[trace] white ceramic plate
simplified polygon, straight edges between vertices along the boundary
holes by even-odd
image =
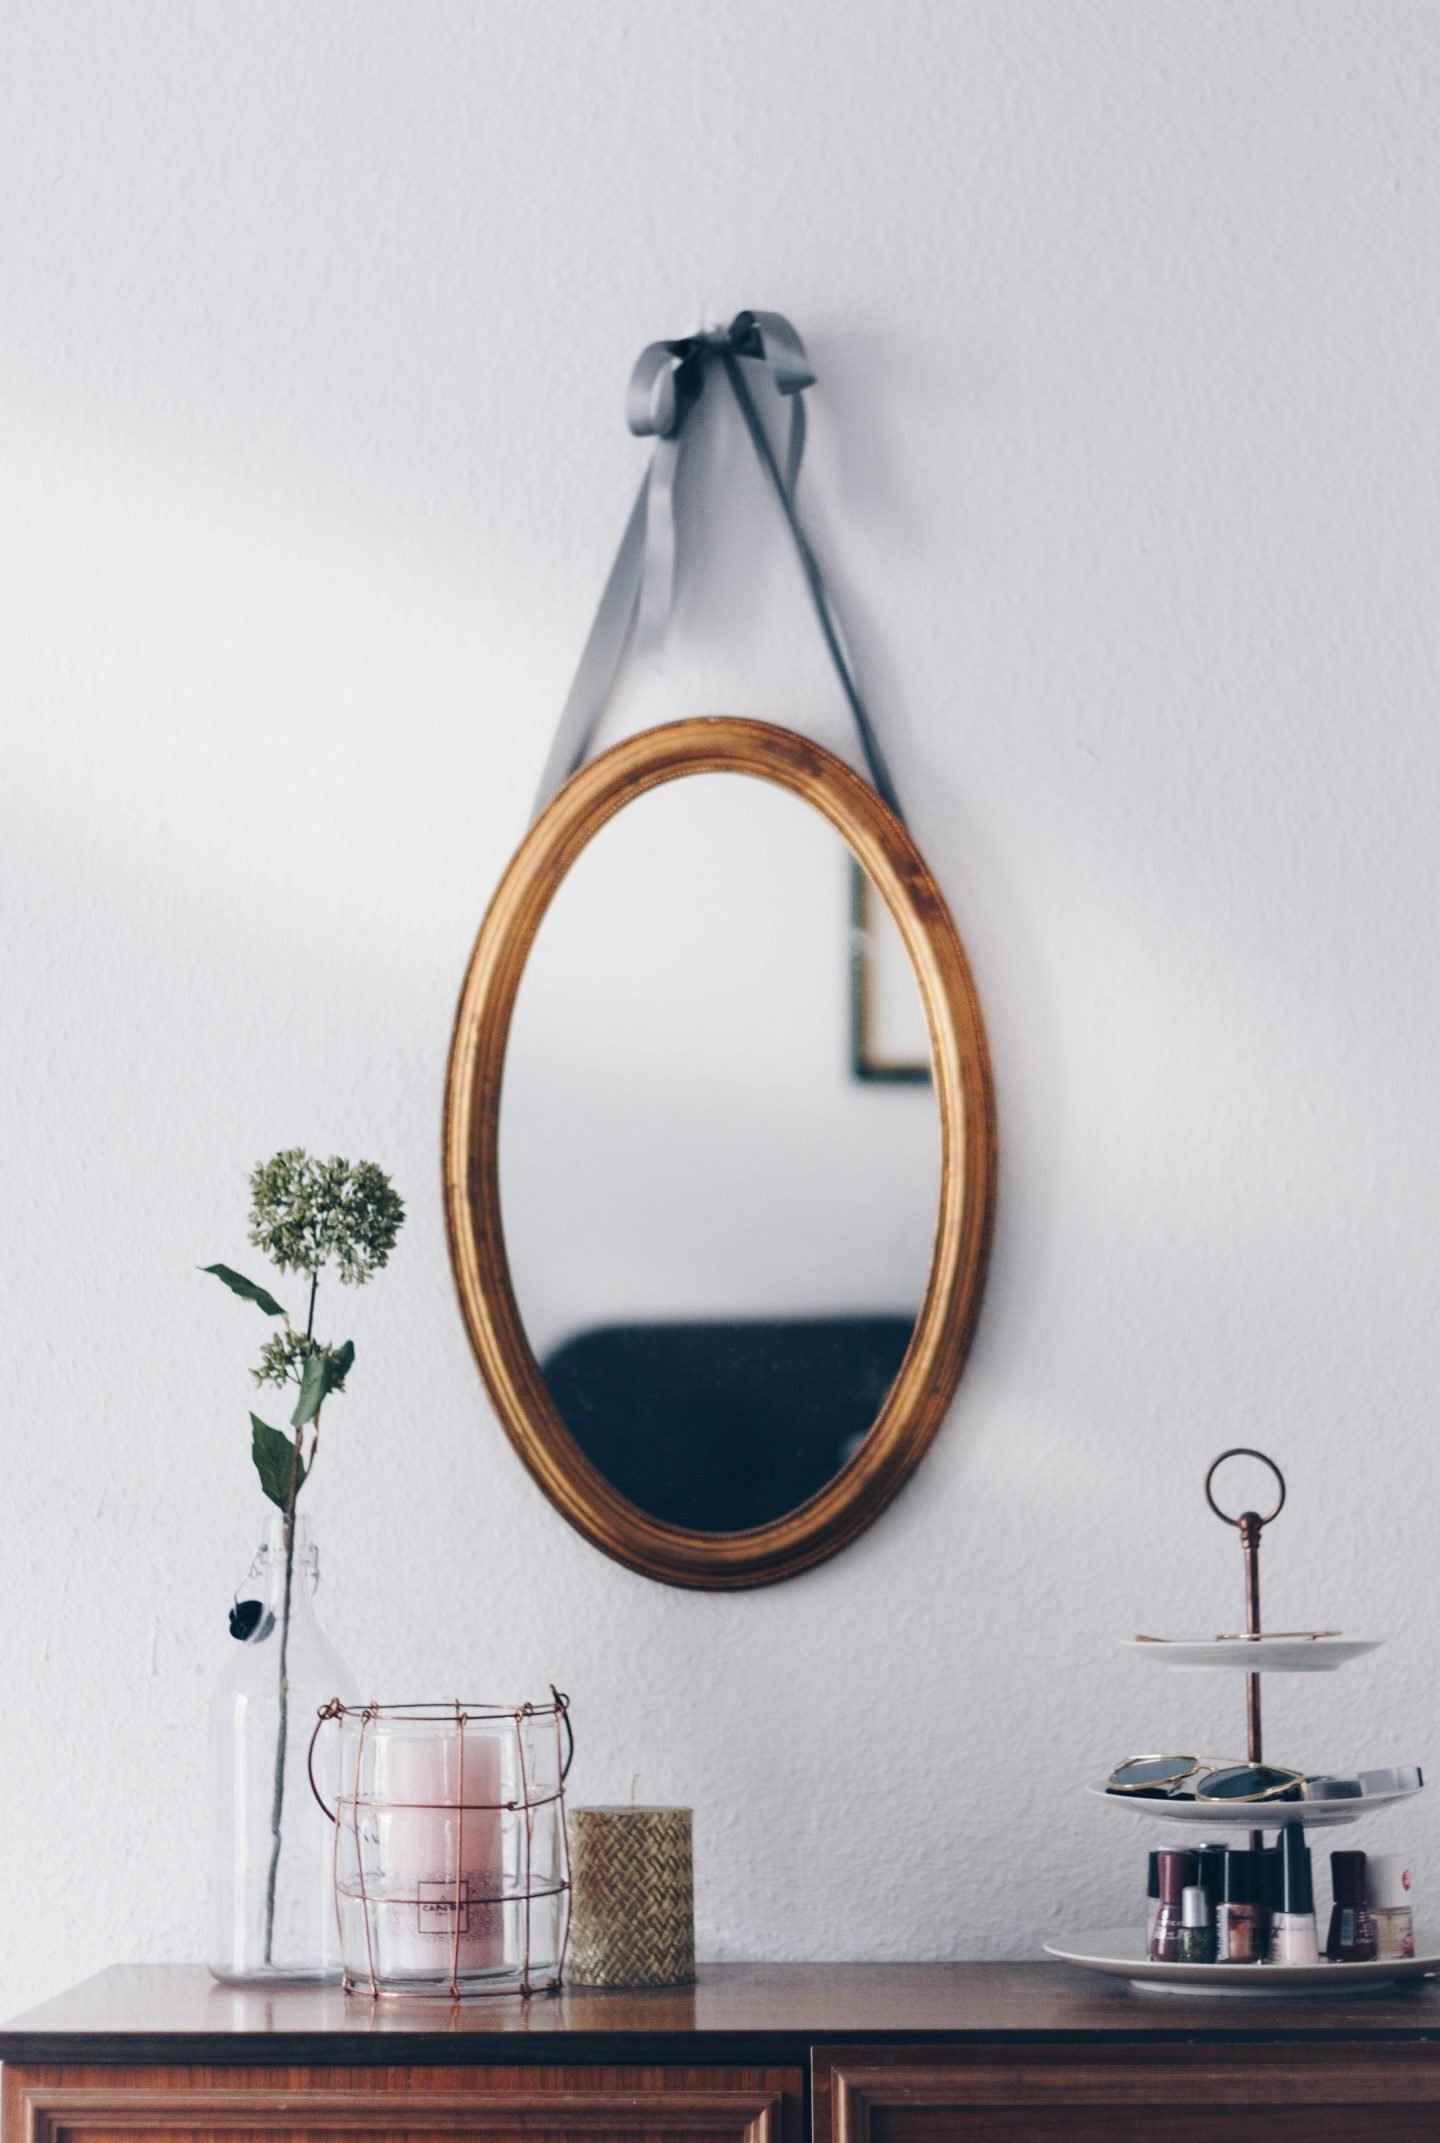
[[[1213,1830],[1272,1830],[1288,1822],[1301,1821],[1308,1828],[1347,1825],[1377,1810],[1409,1798],[1422,1789],[1414,1787],[1344,1800],[1254,1803],[1231,1803],[1151,1798],[1140,1795],[1108,1793],[1103,1782],[1086,1788],[1111,1806],[1167,1822],[1185,1823]]]
[[[1142,1942],[1131,1928],[1047,1940],[1043,1948],[1052,1957],[1104,1974],[1124,1978],[1145,1991],[1261,1996],[1332,1992],[1342,1988],[1352,1993],[1363,1987],[1382,1987],[1395,1981],[1435,1974],[1440,1968],[1440,1954],[1420,1955],[1411,1959],[1352,1964],[1322,1962],[1316,1965],[1179,1964],[1150,1961],[1144,1954]]]
[[[1162,1665],[1177,1669],[1280,1673],[1330,1672],[1378,1648],[1383,1640],[1262,1638],[1249,1642],[1203,1640],[1166,1642],[1125,1641],[1124,1648],[1147,1657]]]

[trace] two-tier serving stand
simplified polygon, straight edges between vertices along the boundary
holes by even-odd
[[[1189,1644],[1139,1637],[1126,1646],[1176,1670],[1237,1670],[1245,1675],[1246,1750],[1249,1763],[1263,1763],[1262,1674],[1331,1671],[1378,1648],[1379,1640],[1346,1639],[1336,1632],[1265,1636],[1261,1620],[1260,1553],[1263,1532],[1279,1515],[1287,1498],[1284,1478],[1274,1460],[1248,1447],[1233,1447],[1214,1460],[1205,1477],[1205,1498],[1215,1516],[1238,1531],[1244,1566],[1245,1627],[1243,1636]],[[1044,1948],[1053,1956],[1130,1981],[1146,1991],[1282,1994],[1386,1983],[1440,1971],[1440,1954],[1353,1964],[1186,1964],[1153,1960],[1146,1955],[1137,1914],[1137,1926],[1048,1941]],[[1255,1823],[1257,1804],[1157,1798],[1110,1793],[1102,1782],[1089,1790],[1114,1806],[1172,1825],[1199,1825],[1210,1834],[1249,1829],[1249,1845],[1258,1851],[1264,1840]],[[1415,1782],[1357,1797],[1260,1804],[1269,1826],[1300,1823],[1308,1829],[1353,1823],[1420,1790]],[[1221,1508],[1213,1491],[1216,1472],[1230,1459],[1256,1459],[1273,1473],[1279,1490],[1272,1508],[1263,1515],[1249,1509],[1233,1517]]]

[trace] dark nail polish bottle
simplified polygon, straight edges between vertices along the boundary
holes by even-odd
[[[1174,1962],[1179,1960],[1185,1888],[1195,1885],[1197,1872],[1196,1854],[1183,1850],[1163,1850],[1158,1853],[1160,1904],[1150,1939],[1148,1955],[1152,1960]]]
[[[1331,1855],[1333,1906],[1325,1955],[1332,1961],[1351,1962],[1373,1961],[1378,1955],[1378,1942],[1372,1914],[1365,1901],[1366,1855],[1358,1851],[1334,1851]]]
[[[1266,1916],[1262,1894],[1263,1862],[1261,1855],[1246,1849],[1229,1849],[1225,1856],[1222,1894],[1217,1916],[1218,1956],[1221,1962],[1258,1964],[1263,1960]]]
[[[1258,1956],[1262,1961],[1269,1957],[1271,1920],[1279,1888],[1278,1848],[1263,1846],[1254,1853],[1255,1875],[1255,1898],[1259,1909]]]

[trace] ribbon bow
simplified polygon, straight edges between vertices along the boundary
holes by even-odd
[[[638,649],[656,649],[663,639],[673,600],[677,553],[674,494],[687,421],[715,370],[724,373],[763,469],[771,482],[792,536],[824,640],[856,725],[874,788],[898,818],[899,803],[861,698],[828,590],[795,514],[795,494],[807,435],[802,392],[816,382],[802,342],[789,320],[775,312],[741,311],[727,328],[647,345],[635,363],[627,390],[626,419],[634,435],[656,441],[561,716],[537,795],[536,813],[582,762],[614,685],[633,628]],[[788,400],[790,422],[782,471],[740,368],[746,359],[765,363],[777,392]]]

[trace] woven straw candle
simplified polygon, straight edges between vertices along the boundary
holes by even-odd
[[[687,1808],[622,1807],[575,1809],[567,1814],[573,1892],[566,1976],[573,1984],[595,1986],[659,1986],[688,1982],[694,1979],[692,1812]]]

